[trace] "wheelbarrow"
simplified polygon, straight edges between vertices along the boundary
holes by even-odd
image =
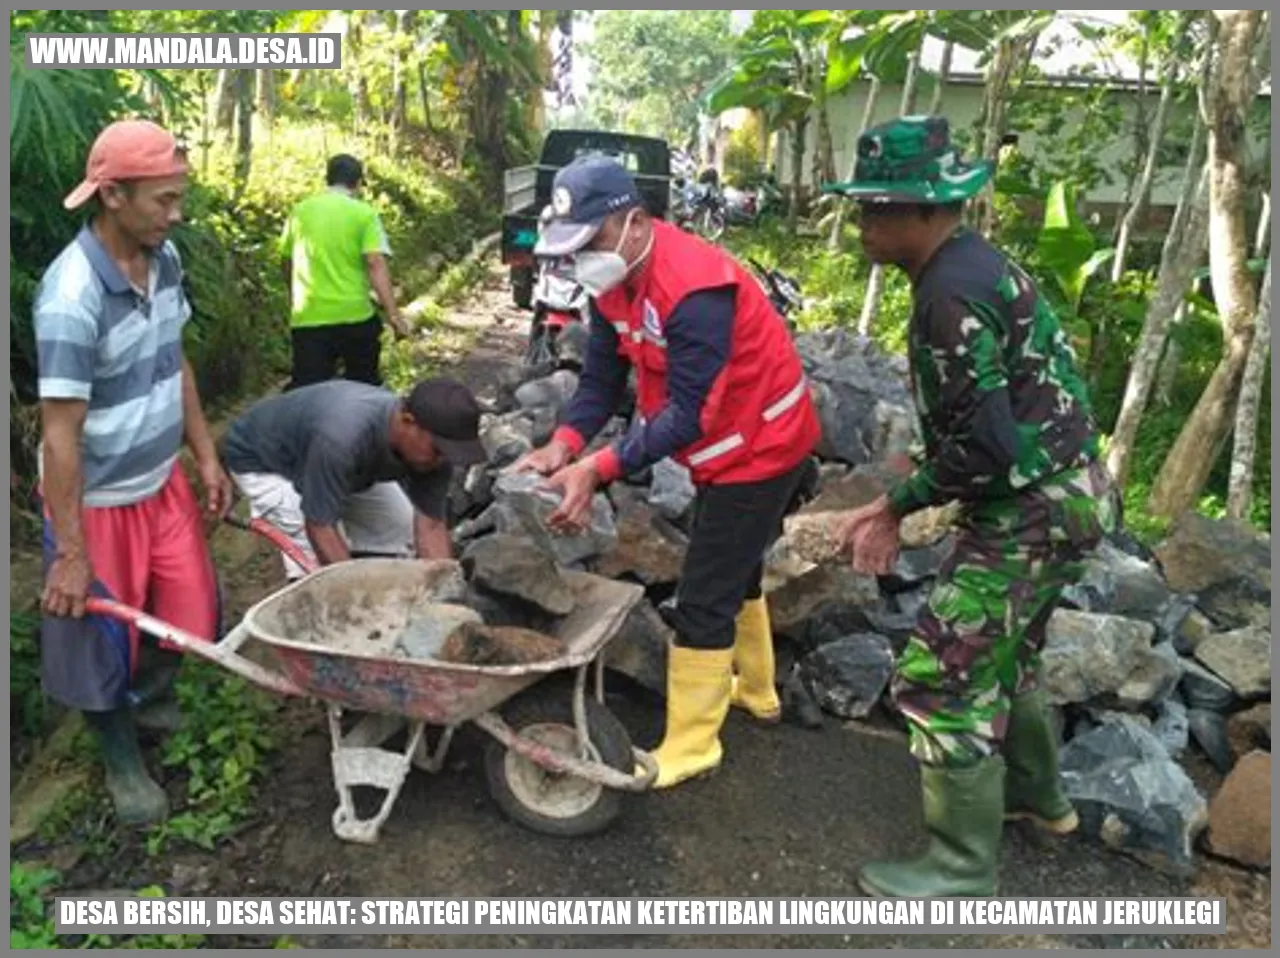
[[[570,837],[600,832],[619,816],[626,794],[648,790],[659,771],[651,756],[633,747],[626,729],[604,704],[604,649],[643,594],[641,587],[581,572],[562,572],[577,599],[573,612],[559,620],[552,634],[564,642],[564,653],[554,658],[520,665],[470,665],[429,658],[405,658],[392,651],[399,636],[435,615],[442,603],[457,602],[465,586],[461,565],[455,561],[365,558],[330,565],[313,572],[255,604],[221,642],[210,643],[150,615],[109,600],[91,598],[86,611],[119,619],[162,641],[233,671],[261,687],[281,694],[316,698],[327,704],[333,776],[339,802],[332,819],[334,834],[346,841],[375,844],[412,766],[433,773],[440,771],[454,733],[469,721],[493,736],[483,758],[490,793],[502,811],[519,824],[543,834]],[[380,807],[371,817],[359,817],[351,790],[360,785],[386,791]],[[265,649],[272,665],[262,665],[239,653],[249,638]],[[572,672],[572,692],[552,695],[558,682],[542,680]],[[398,751],[381,746],[407,726],[407,744]],[[366,713],[348,732],[343,729],[344,710]],[[252,530],[282,545],[269,524]],[[426,726],[441,730],[433,746],[427,746]]]

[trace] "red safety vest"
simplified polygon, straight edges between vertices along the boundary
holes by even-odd
[[[758,282],[721,249],[669,224],[653,220],[654,240],[649,259],[633,287],[625,284],[594,300],[601,318],[613,324],[620,338],[619,351],[636,369],[638,410],[644,419],[653,419],[667,404],[668,362],[664,327],[673,310],[688,294],[705,289],[735,285],[736,312],[729,360],[710,388],[701,416],[702,438],[672,457],[690,470],[696,485],[761,481],[779,476],[800,464],[815,448],[821,437],[821,426],[800,359],[785,324]]]

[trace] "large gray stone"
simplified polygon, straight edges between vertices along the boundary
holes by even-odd
[[[873,605],[881,599],[874,578],[859,575],[846,565],[824,565],[811,568],[801,574],[776,583],[766,582],[765,592],[774,632],[792,635],[802,635],[809,617],[820,607],[832,601],[843,601],[856,605]]]
[[[1246,577],[1210,585],[1197,595],[1197,606],[1214,625],[1217,629],[1228,630],[1250,627],[1270,627],[1271,590]]]
[[[1142,651],[1138,662],[1116,691],[1117,700],[1122,707],[1136,709],[1164,699],[1175,689],[1183,673],[1182,663],[1170,644],[1165,643]]]
[[[1218,584],[1240,579],[1246,579],[1269,592],[1271,587],[1271,557],[1269,539],[1258,535],[1245,523],[1232,520],[1213,520],[1192,511],[1179,517],[1169,537],[1157,547],[1156,552],[1169,585],[1174,591],[1198,593]]]
[[[873,633],[863,633],[845,637],[825,645],[805,657],[799,665],[806,685],[821,708],[841,718],[864,718],[874,708],[887,687],[893,671],[894,660],[892,647],[887,638]]]
[[[612,506],[603,492],[594,495],[588,529],[579,535],[555,533],[547,526],[547,520],[560,504],[557,491],[542,489],[543,477],[529,474],[503,474],[494,484],[495,502],[476,521],[476,529],[491,528],[498,532],[528,539],[561,565],[572,566],[609,552],[617,544],[617,533]]]
[[[681,521],[686,517],[692,506],[696,493],[689,471],[671,459],[662,459],[652,467],[652,478],[648,495],[648,503],[670,521]]]
[[[494,467],[501,468],[511,464],[534,448],[533,439],[533,419],[522,412],[513,412],[494,417],[486,417],[486,421],[482,427],[480,437],[490,464]]]
[[[1220,713],[1227,713],[1238,700],[1230,685],[1192,659],[1182,659],[1183,675],[1180,684],[1180,691],[1188,706],[1193,709],[1204,709]]]
[[[1144,653],[1149,652],[1155,629],[1152,623],[1061,608],[1054,611],[1048,625],[1045,646],[1042,654],[1044,687],[1052,704],[1080,703],[1119,690],[1144,660]]]
[[[662,521],[649,506],[636,499],[626,486],[620,486],[609,494],[619,509],[616,519],[617,545],[597,561],[595,573],[611,578],[629,576],[646,586],[676,583],[680,575],[688,540],[672,524]]]
[[[626,675],[644,687],[665,697],[668,647],[674,640],[675,634],[651,603],[643,601],[633,607],[618,633],[606,647],[605,663],[608,668]]]
[[[1173,695],[1159,702],[1157,717],[1153,727],[1153,732],[1173,758],[1178,758],[1185,750],[1189,744],[1190,722],[1188,711],[1185,705]]]
[[[471,543],[463,553],[462,560],[475,581],[491,591],[516,597],[532,604],[553,615],[567,616],[576,606],[576,599],[572,589],[564,579],[551,558],[527,539],[501,534],[482,538]]]
[[[1190,736],[1218,771],[1225,774],[1232,768],[1234,761],[1229,739],[1226,719],[1220,712],[1192,707],[1188,712],[1188,722]]]
[[[1234,631],[1214,634],[1199,644],[1195,650],[1195,658],[1231,686],[1236,695],[1245,700],[1270,694],[1271,633],[1269,629],[1257,628],[1242,628]]]
[[[577,388],[578,378],[574,372],[567,370],[559,370],[550,376],[525,383],[515,391],[514,398],[521,409],[530,410],[546,408],[558,410],[572,397]]]
[[[1083,832],[1109,846],[1161,870],[1187,877],[1194,869],[1194,842],[1208,822],[1208,805],[1186,773],[1170,757],[1166,747],[1153,733],[1131,719],[1122,716],[1068,742],[1061,754],[1063,788],[1079,813]]]
[[[855,465],[883,459],[907,449],[915,429],[914,411],[901,366],[870,343],[859,342],[841,329],[824,333],[808,333],[797,336],[796,343],[811,386],[824,433],[816,453],[823,459],[840,461]]]

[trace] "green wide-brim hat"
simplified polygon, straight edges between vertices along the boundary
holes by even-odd
[[[821,190],[866,202],[886,202],[940,204],[966,200],[976,195],[992,177],[995,167],[988,161],[964,162],[951,142],[948,122],[944,117],[908,115],[868,129],[859,137],[854,179],[848,182],[824,184]]]

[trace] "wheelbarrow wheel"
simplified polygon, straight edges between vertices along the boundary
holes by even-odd
[[[485,755],[485,769],[491,795],[507,817],[534,831],[557,837],[577,837],[596,833],[608,827],[620,813],[628,794],[576,776],[551,772],[494,740],[489,743]],[[570,691],[551,681],[526,692],[503,707],[503,718],[516,733],[570,754],[579,754]],[[585,703],[590,740],[587,758],[628,774],[635,768],[631,739],[624,726],[607,708],[588,696]]]

